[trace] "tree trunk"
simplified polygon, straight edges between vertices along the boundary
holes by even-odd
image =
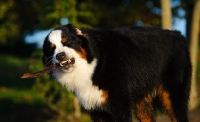
[[[171,30],[171,22],[172,24],[171,15],[171,7],[170,6],[171,0],[161,0],[162,15],[162,27],[163,29],[167,29]]]
[[[191,31],[192,17],[193,16],[194,8],[194,3],[192,4],[187,5],[187,9],[186,13],[187,11],[186,20],[186,29],[185,27],[186,31],[186,37],[188,46],[189,48],[190,43],[190,39],[191,35],[190,37]]]
[[[197,87],[196,76],[197,62],[198,48],[199,42],[198,44],[199,39],[199,35],[200,21],[200,0],[196,0],[196,1],[193,13],[191,29],[190,38],[190,48],[191,60],[193,68],[192,75],[191,91],[190,98],[190,109],[193,109],[197,107],[198,106],[198,102]]]

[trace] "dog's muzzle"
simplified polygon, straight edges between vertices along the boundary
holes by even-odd
[[[56,59],[59,61],[59,65],[62,67],[66,66],[67,67],[68,67],[74,64],[75,62],[75,58],[68,58],[65,53],[66,52],[61,52],[56,55]]]

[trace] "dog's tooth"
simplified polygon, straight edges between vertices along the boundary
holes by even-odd
[[[64,66],[64,64],[68,61],[62,61],[60,64],[60,66]]]
[[[60,66],[63,67],[64,66],[63,63],[60,63]]]
[[[67,60],[60,62],[60,66],[62,67],[67,65],[68,64],[73,63],[73,59],[67,59]]]
[[[68,61],[62,61],[61,63],[63,64],[67,62]]]

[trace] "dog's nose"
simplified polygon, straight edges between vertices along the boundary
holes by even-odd
[[[66,54],[63,52],[61,52],[56,55],[56,59],[59,61],[62,61],[66,59]]]

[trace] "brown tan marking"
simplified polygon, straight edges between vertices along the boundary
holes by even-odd
[[[89,38],[88,34],[84,33],[81,35],[83,36],[87,39],[89,39]]]
[[[145,106],[143,102],[139,103],[136,105],[136,112],[137,116],[140,120],[142,122],[151,122],[151,118],[149,116],[145,111],[146,107],[145,109]]]
[[[67,40],[64,36],[64,38],[62,38],[61,42],[63,43],[67,42]]]
[[[85,49],[84,49],[81,47],[80,46],[81,51],[80,52],[78,51],[75,52],[83,59],[87,60],[87,56],[86,58],[87,53],[86,53]]]
[[[53,48],[55,47],[55,44],[51,43],[50,47]]]
[[[102,90],[102,96],[100,96],[104,99],[101,104],[104,105],[106,105],[108,97],[108,92],[106,90]]]
[[[138,118],[138,120],[139,118],[141,122],[154,122],[155,120],[154,113],[154,109],[152,105],[153,99],[150,93],[149,95],[148,95],[138,102],[137,101],[135,108],[136,106],[136,111],[135,111]]]
[[[170,118],[172,122],[178,122],[173,111],[173,110],[170,98],[170,94],[165,90],[164,90],[162,86],[160,86],[158,91],[158,95],[161,103],[165,109]]]

